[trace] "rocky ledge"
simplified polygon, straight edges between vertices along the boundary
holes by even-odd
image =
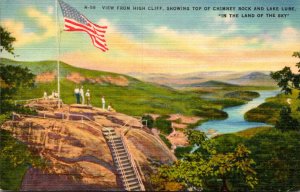
[[[46,100],[38,100],[28,105],[37,109],[39,115],[35,116],[15,115],[13,120],[5,122],[1,128],[10,132],[18,139],[28,145],[31,150],[41,156],[48,164],[46,168],[42,170],[34,168],[30,168],[24,177],[21,190],[50,190],[54,191],[63,190],[124,190],[123,185],[108,144],[102,132],[103,127],[113,127],[118,135],[123,135],[124,141],[127,145],[131,156],[136,163],[141,174],[142,180],[147,189],[151,189],[150,176],[155,168],[154,164],[162,164],[172,162],[177,159],[166,146],[160,138],[152,134],[150,130],[143,126],[139,118],[133,117],[123,114],[81,105],[64,105],[60,108],[55,108],[54,102],[50,102]]]

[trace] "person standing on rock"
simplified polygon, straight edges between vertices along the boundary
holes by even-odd
[[[85,95],[86,97],[88,107],[89,106],[91,105],[90,100],[90,94],[89,89],[88,89]]]
[[[58,92],[54,91],[54,98],[58,98]]]
[[[47,92],[45,90],[43,96],[44,99],[48,99]]]
[[[81,86],[80,90],[80,94],[82,103],[80,104],[84,104],[85,102],[84,93],[83,86]]]
[[[78,87],[76,86],[75,90],[74,88],[74,92],[76,99],[76,103],[79,104],[80,104],[80,91]]]
[[[108,111],[112,112],[116,112],[117,111],[113,108],[111,103],[110,102],[107,108]]]
[[[105,109],[105,99],[103,95],[101,100],[102,102],[102,109]]]

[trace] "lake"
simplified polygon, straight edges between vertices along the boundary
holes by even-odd
[[[236,132],[250,128],[262,126],[271,126],[269,125],[264,123],[254,122],[249,122],[244,119],[244,114],[251,109],[256,107],[263,103],[265,100],[267,98],[275,96],[281,91],[277,90],[268,90],[266,91],[254,91],[259,93],[260,97],[254,99],[246,104],[245,104],[238,106],[225,108],[223,111],[224,111],[228,114],[228,118],[224,120],[214,120],[206,122],[196,128],[198,130],[206,132],[210,129],[214,130],[218,133],[229,133]]]

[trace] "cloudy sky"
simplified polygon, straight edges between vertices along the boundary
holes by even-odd
[[[153,73],[185,73],[201,71],[253,71],[262,70],[266,71],[277,70],[285,66],[292,66],[298,61],[290,56],[295,51],[300,51],[300,0],[294,0],[237,0],[147,0],[143,1],[133,0],[124,1],[118,0],[64,0],[71,6],[87,17],[91,21],[100,25],[108,25],[106,36],[109,52],[103,52],[93,46],[89,36],[83,32],[69,32],[63,31],[57,37],[56,10],[58,10],[58,22],[59,30],[63,30],[64,26],[62,13],[60,8],[56,9],[55,0],[0,0],[1,25],[11,32],[16,39],[15,46],[16,59],[29,61],[44,60],[54,60],[59,57],[63,61],[73,65],[87,68],[124,73],[134,72]],[[227,11],[215,11],[216,7],[235,7],[235,10]],[[189,10],[167,10],[169,7],[189,7]],[[251,7],[252,11],[240,11],[237,7]],[[145,7],[146,10],[132,10],[133,6]],[[122,6],[129,6],[131,10],[117,10]],[[239,18],[229,18],[228,14],[239,14]],[[241,14],[254,14],[256,18],[246,17]],[[114,10],[103,9],[103,6],[113,6]],[[264,7],[263,11],[252,10],[255,7]],[[275,18],[267,18],[265,14],[275,14]],[[4,52],[1,57],[14,58],[8,54]],[[284,11],[280,9],[293,7],[293,11]],[[219,14],[227,14],[226,18],[221,18]],[[201,10],[193,10],[193,7],[201,7]],[[277,14],[289,14],[279,18]],[[152,10],[160,6],[163,10]],[[259,19],[256,14],[264,14]],[[204,7],[211,7],[205,11]]]

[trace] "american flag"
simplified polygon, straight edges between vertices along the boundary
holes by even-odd
[[[89,34],[90,37],[94,46],[98,48],[104,52],[108,50],[104,34],[105,34],[107,27],[108,26],[100,26],[91,22],[83,15],[74,8],[69,5],[61,0],[59,0],[59,3],[62,10],[62,13],[64,17],[64,23],[65,31],[83,31]]]

